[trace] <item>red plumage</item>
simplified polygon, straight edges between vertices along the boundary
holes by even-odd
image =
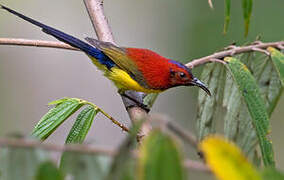
[[[173,78],[170,78],[171,74],[170,72],[172,71],[177,72],[181,72],[185,73],[188,77],[192,77],[191,73],[188,72],[187,68],[176,63],[173,63],[173,60],[171,60],[160,55],[150,50],[146,49],[130,48],[126,48],[126,50],[127,56],[135,62],[139,70],[143,75],[145,80],[149,86],[150,87],[154,89],[166,89],[182,83],[183,82],[179,82],[179,79],[175,79],[175,82],[169,81]]]

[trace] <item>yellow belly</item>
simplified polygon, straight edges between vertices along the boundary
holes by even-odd
[[[98,68],[104,72],[104,76],[105,76],[113,82],[120,92],[121,91],[132,90],[140,92],[151,93],[158,93],[162,91],[160,90],[148,89],[143,87],[139,84],[133,79],[132,79],[128,73],[116,67],[111,68],[111,70],[108,70],[105,66],[100,64],[96,59],[92,58],[91,58],[93,62]]]

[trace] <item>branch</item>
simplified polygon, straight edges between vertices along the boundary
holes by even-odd
[[[114,156],[118,153],[116,150],[112,150],[107,148],[93,146],[81,144],[77,144],[60,145],[50,144],[44,143],[44,144],[38,141],[34,141],[22,139],[12,139],[0,138],[0,147],[4,147],[23,148],[36,148],[45,150],[49,151],[64,152],[73,152],[87,154],[99,154],[109,156]],[[200,171],[209,172],[210,172],[207,166],[201,162],[188,159],[184,161],[184,165],[187,169]],[[137,153],[133,153],[133,157],[137,157]]]
[[[116,155],[116,151],[100,147],[92,147],[88,145],[65,145],[45,144],[42,143],[37,141],[29,141],[22,139],[10,139],[0,138],[0,147],[6,147],[25,148],[37,148],[46,150],[51,151],[55,151],[62,152],[66,151],[71,152],[75,152],[89,154],[102,154],[110,156],[112,156]]]
[[[9,45],[26,46],[43,47],[52,48],[72,50],[80,51],[80,50],[69,45],[65,43],[61,42],[50,41],[36,40],[21,39],[11,38],[0,38],[0,45]]]
[[[192,68],[191,69],[195,67],[209,62],[216,61],[220,61],[220,59],[222,59],[227,56],[234,56],[234,55],[248,52],[257,51],[261,51],[266,53],[267,54],[266,48],[270,47],[274,47],[280,49],[284,49],[284,41],[275,42],[263,43],[259,41],[257,41],[251,45],[239,47],[235,46],[230,46],[226,49],[229,49],[227,50],[215,53],[211,55],[197,59],[195,59],[185,65],[190,68]]]
[[[169,130],[173,133],[178,136],[184,141],[188,143],[193,147],[196,149],[197,149],[197,145],[198,143],[197,139],[193,133],[186,129],[185,129],[177,123],[176,122],[162,116],[158,114],[154,115],[151,115],[150,120],[148,121],[153,122],[157,122],[157,123],[160,127],[160,128],[164,129],[165,128]]]
[[[85,5],[92,23],[95,30],[97,36],[99,40],[107,42],[115,43],[110,26],[109,25],[106,17],[104,14],[103,4],[103,0],[84,0]]]
[[[167,121],[166,123],[166,127],[177,135],[185,141],[187,142],[195,148],[197,148],[197,143],[198,143],[196,138],[192,133],[178,125],[178,124],[172,121]]]
[[[211,172],[209,168],[203,163],[198,161],[195,161],[187,159],[187,160],[184,161],[184,167],[188,169],[192,169],[205,172],[209,173]]]

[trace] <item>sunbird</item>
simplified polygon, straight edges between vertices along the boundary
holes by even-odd
[[[88,43],[42,23],[13,10],[0,4],[1,8],[35,25],[41,28],[43,32],[49,34],[57,39],[83,51],[99,69],[103,71],[105,76],[113,82],[118,89],[118,92],[123,95],[125,91],[130,90],[147,93],[159,93],[170,88],[178,86],[197,86],[201,88],[209,95],[211,94],[208,88],[198,79],[194,77],[190,69],[181,63],[164,57],[152,51],[147,49],[131,48],[119,47],[109,42],[105,42],[87,37],[85,39]]]

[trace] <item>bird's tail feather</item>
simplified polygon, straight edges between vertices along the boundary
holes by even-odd
[[[64,42],[68,44],[81,50],[91,56],[96,58],[96,59],[100,60],[104,55],[102,51],[96,48],[95,48],[88,44],[80,40],[79,39],[65,33],[56,29],[39,22],[26,16],[11,9],[0,4],[0,7],[5,10],[37,26],[42,28],[42,31],[48,34],[53,36],[59,40]]]

